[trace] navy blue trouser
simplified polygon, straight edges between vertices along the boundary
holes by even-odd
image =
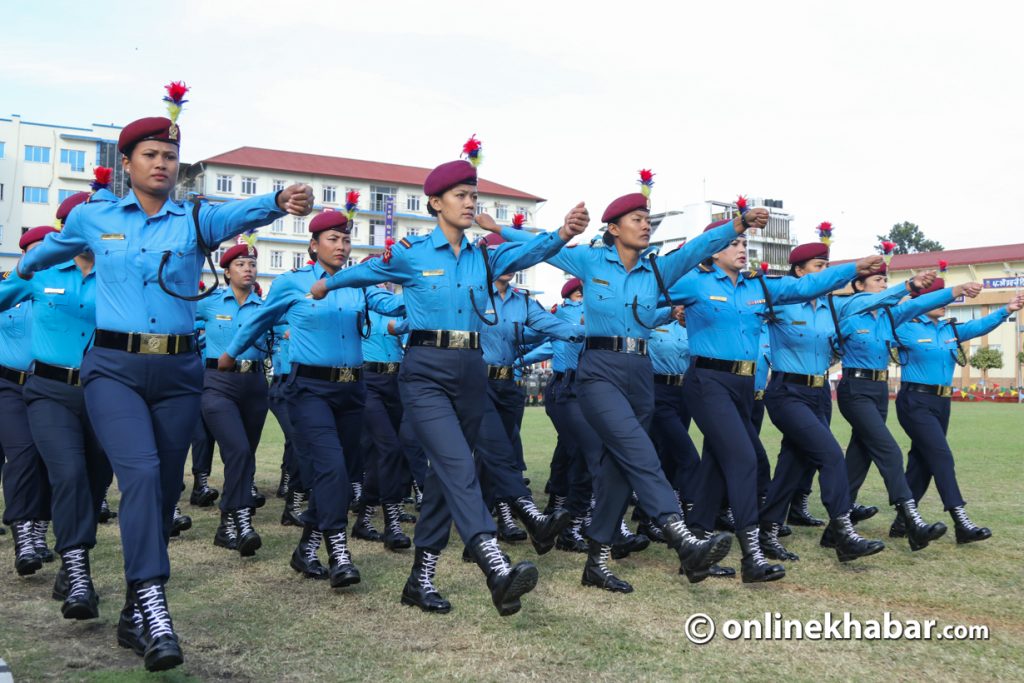
[[[754,399],[751,418],[757,437],[753,444],[756,452],[757,462],[757,494],[759,499],[763,499],[767,494],[771,479],[771,467],[763,444],[759,438],[765,412],[764,401],[763,399]],[[810,483],[808,481],[808,493]]]
[[[851,438],[846,451],[846,461],[851,500],[856,501],[859,490],[867,476],[872,460],[877,465],[888,492],[890,506],[910,500],[912,496],[904,469],[903,454],[886,424],[889,402],[889,392],[887,382],[856,378],[848,378],[844,376],[837,386],[837,401],[841,413],[852,427]]]
[[[702,459],[697,470],[694,507],[688,518],[690,525],[705,530],[712,529],[723,500],[727,501],[733,512],[739,530],[758,524],[757,498],[758,488],[760,442],[752,420],[754,394],[752,377],[691,366],[684,381],[683,395],[691,416],[704,436]]]
[[[289,488],[299,491],[307,490],[302,480],[298,454],[297,455],[298,442],[288,410],[288,401],[282,390],[282,381],[288,377],[275,376],[268,389],[268,407],[279,423],[284,439],[284,449],[282,466],[289,476]]]
[[[26,383],[23,391],[30,428],[40,455],[45,462],[52,494],[52,511],[53,527],[56,540],[55,549],[58,553],[77,547],[93,548],[96,543],[96,529],[99,509],[113,475],[111,466],[93,430],[86,408],[84,390],[80,387],[32,375]]]
[[[518,401],[522,404],[523,398],[513,380],[488,380],[488,396],[482,398],[484,412],[475,448],[478,475],[485,502],[490,506],[498,502],[510,502],[520,497],[532,495],[522,477],[521,459],[517,456],[514,443],[518,429],[516,407],[507,404]]]
[[[214,439],[201,414],[193,433],[191,445],[192,471],[193,475],[203,473],[209,475],[211,472],[214,447]]]
[[[361,470],[360,444],[363,409],[365,402],[365,387],[362,381],[342,383],[299,377],[294,372],[283,384],[282,392],[288,399],[288,412],[296,435],[302,480],[310,492],[308,509],[303,513],[303,520],[324,532],[345,529],[347,525],[347,514],[350,502],[353,460]]]
[[[224,485],[219,505],[222,512],[254,507],[255,503],[252,493],[255,473],[255,456],[268,411],[268,391],[266,379],[262,372],[249,373],[221,372],[214,369],[206,369],[201,404],[203,419],[218,445],[224,468]]]
[[[366,386],[366,401],[363,420],[362,445],[366,475],[363,492],[363,499],[368,505],[401,503],[407,489],[408,468],[399,434],[401,428],[403,409],[399,393],[397,374],[383,374],[367,371],[364,375]]]
[[[16,521],[51,519],[51,495],[46,467],[36,447],[29,424],[26,407],[23,397],[23,387],[5,379],[0,379],[0,440],[6,460],[2,483],[5,503],[3,523],[9,525]]]
[[[422,491],[428,470],[426,454],[417,438],[407,411],[403,408],[403,416],[399,432],[399,437],[407,466],[413,480]]]
[[[555,386],[550,394],[551,408],[549,414],[560,436],[559,440],[565,453],[565,471],[566,485],[565,492],[560,494],[566,496],[566,508],[573,517],[584,517],[589,510],[594,487],[601,479],[595,475],[599,468],[603,447],[600,439],[584,418],[574,386],[575,373],[571,373]]]
[[[681,513],[677,499],[662,470],[658,455],[648,433],[654,407],[653,372],[649,357],[601,350],[585,350],[581,355],[575,388],[584,417],[603,442],[600,467],[595,480],[596,505],[587,534],[592,539],[604,545],[616,543],[621,522],[632,492],[636,492],[640,507],[644,514],[662,524],[669,515]]]
[[[896,406],[898,419],[904,430],[911,439],[912,445],[908,454],[907,479],[914,500],[920,501],[926,492],[933,476],[945,511],[965,504],[956,477],[953,455],[946,438],[949,421],[951,400],[947,398],[901,389],[897,395]]]
[[[413,345],[407,351],[399,376],[400,390],[406,417],[425,453],[428,465],[424,482],[422,506],[415,530],[415,544],[419,547],[439,552],[447,546],[452,522],[466,545],[478,534],[495,534],[497,529],[482,496],[473,456],[483,416],[487,382],[486,369],[480,350],[433,348]]]
[[[124,555],[126,581],[130,584],[154,579],[167,580],[171,574],[167,550],[175,507],[180,496],[185,462],[196,423],[199,419],[203,369],[198,354],[160,355],[134,354],[117,350],[95,347],[85,354],[81,373],[89,416],[97,436],[113,467],[121,494],[118,518]]]
[[[554,415],[555,389],[556,385],[561,383],[562,378],[557,378],[553,372],[544,388],[544,404],[545,412],[556,429],[556,442],[549,466],[549,477],[544,492],[553,495],[564,496],[568,495],[569,481],[568,469],[569,465],[569,458],[562,441],[563,437]]]
[[[654,416],[651,425],[651,436],[660,458],[665,475],[684,502],[692,502],[695,497],[695,480],[700,461],[699,455],[688,432],[691,421],[690,415],[684,400],[681,386],[654,384],[655,400]]]
[[[783,382],[781,375],[774,375],[769,383],[765,398],[766,406],[770,419],[782,433],[784,442],[766,500],[761,511],[761,521],[771,523],[784,523],[792,497],[807,476],[807,471],[820,470],[821,497],[829,515],[833,519],[849,512],[851,507],[850,490],[843,451],[830,430],[832,406],[830,386],[815,388]]]

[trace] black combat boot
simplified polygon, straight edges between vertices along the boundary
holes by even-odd
[[[175,505],[173,515],[170,537],[178,537],[182,532],[192,528],[192,520],[190,516],[181,514],[180,507],[181,506]]]
[[[56,556],[48,546],[46,540],[49,524],[47,520],[36,520],[33,525],[34,539],[33,543],[40,558],[44,563],[49,563],[54,561]]]
[[[145,668],[149,671],[158,671],[170,669],[183,663],[183,655],[170,617],[163,583],[159,580],[149,580],[134,585],[134,597],[136,605],[142,616],[143,628],[141,639],[145,645],[144,658]]]
[[[403,532],[400,520],[403,506],[399,503],[386,503],[382,505],[385,525],[385,532],[383,536],[383,543],[385,548],[392,551],[411,547],[411,539]]]
[[[567,496],[557,495],[550,496],[542,514],[549,515],[556,510],[565,508],[567,501]]]
[[[873,517],[878,513],[879,509],[877,506],[866,506],[855,503],[854,504],[850,512],[851,522],[855,524]]]
[[[146,644],[144,640],[144,623],[141,611],[137,607],[133,591],[129,588],[127,592],[125,604],[120,613],[117,629],[117,639],[120,646],[131,650],[140,657],[144,655],[146,648]]]
[[[954,523],[956,540],[958,544],[964,544],[984,540],[990,538],[992,534],[991,530],[986,527],[978,527],[971,521],[962,505],[951,509],[950,513]]]
[[[908,500],[896,505],[897,517],[901,519],[904,527],[905,533],[912,551],[916,551],[925,548],[932,540],[936,540],[946,533],[947,528],[944,523],[938,522],[928,525],[922,518],[914,500]]]
[[[824,547],[834,547],[839,561],[844,562],[875,554],[885,549],[884,543],[880,541],[869,541],[857,534],[848,513],[831,520],[824,533],[820,544]],[[827,545],[826,535],[830,536],[832,546]]]
[[[408,606],[415,606],[426,612],[445,614],[451,610],[451,603],[440,595],[433,582],[436,574],[436,569],[440,554],[430,549],[416,547],[413,567],[402,592],[401,603]]]
[[[417,521],[417,516],[413,514],[408,512],[402,506],[399,516],[399,521],[404,524],[415,524]]]
[[[795,561],[799,560],[798,555],[786,549],[779,540],[779,531],[782,524],[762,522],[760,525],[759,543],[763,553],[767,558],[783,561]]]
[[[767,563],[760,546],[759,539],[760,529],[756,526],[752,526],[740,531],[737,535],[742,551],[741,569],[742,583],[768,582],[778,580],[785,576],[785,568],[781,565]]]
[[[353,563],[347,545],[346,533],[344,529],[323,531],[323,536],[329,556],[329,572],[330,584],[332,588],[341,588],[357,584],[361,581],[360,572]]]
[[[42,568],[43,561],[36,549],[34,521],[30,520],[20,520],[10,524],[15,547],[15,568],[18,575],[23,576],[31,575]]]
[[[318,556],[318,550],[323,538],[322,533],[308,524],[303,526],[303,532],[299,544],[293,552],[290,563],[291,568],[305,577],[317,580],[325,580],[329,578],[328,573],[321,563]]]
[[[238,537],[238,545],[237,549],[242,557],[248,557],[253,556],[262,544],[261,538],[252,525],[253,508],[241,508],[231,512],[231,518],[234,524],[236,533]]]
[[[276,498],[284,498],[288,495],[290,480],[290,476],[282,464],[280,478],[276,493]]]
[[[301,527],[305,525],[301,519],[303,498],[303,492],[292,487],[288,489],[280,522],[283,526],[292,526]]]
[[[413,480],[412,485],[413,492],[414,506],[415,510],[419,511],[422,506],[423,494],[421,489],[417,483]]]
[[[564,509],[559,509],[549,515],[542,514],[535,504],[532,498],[528,496],[523,496],[518,498],[511,504],[514,511],[526,527],[532,544],[538,555],[546,554],[554,547],[557,536],[571,524],[572,518],[568,511]]]
[[[731,533],[736,533],[735,519],[731,507],[721,508],[714,522],[714,529]]]
[[[62,613],[65,619],[85,620],[98,618],[98,598],[91,579],[89,558],[87,549],[83,547],[75,547],[61,553],[62,567],[68,579],[68,589],[61,608]]]
[[[521,562],[512,566],[502,553],[497,541],[494,537],[488,534],[478,534],[471,541],[469,545],[472,556],[487,578],[487,584],[492,596],[492,601],[500,616],[508,616],[519,612],[521,608],[520,597],[534,589],[539,578],[538,569],[530,562]]]
[[[620,521],[619,539],[618,543],[612,545],[612,558],[617,560],[627,558],[632,552],[640,552],[646,549],[650,544],[650,540],[645,534],[635,534],[631,531],[626,523],[625,518]]]
[[[613,592],[624,593],[630,593],[634,591],[632,585],[614,575],[608,566],[611,560],[611,546],[602,544],[591,539],[588,544],[587,557],[581,581],[582,585],[596,587]]]
[[[662,527],[662,531],[668,541],[668,546],[676,551],[680,560],[680,573],[685,574],[691,583],[697,583],[707,578],[711,566],[716,564],[726,557],[731,547],[731,536],[726,533],[714,533],[704,540],[697,538],[686,526],[680,514],[673,514],[668,516]]]
[[[238,550],[238,535],[232,515],[229,511],[221,511],[221,520],[216,532],[213,545],[230,550]]]
[[[504,542],[517,542],[527,540],[528,536],[527,532],[516,525],[514,516],[512,512],[511,507],[507,502],[500,502],[495,505],[495,514],[498,532],[498,538]]]
[[[350,482],[351,492],[349,507],[350,511],[355,512],[363,502],[363,486],[362,482],[355,481]]]
[[[556,540],[556,549],[568,552],[573,552],[582,553],[588,551],[588,541],[582,537],[581,528],[584,521],[582,517],[576,517],[571,519],[571,525],[561,532]]]
[[[260,508],[264,506],[266,502],[266,497],[262,494],[259,491],[254,482],[251,486],[251,493],[253,500],[253,508]]]
[[[817,527],[824,526],[825,522],[812,516],[809,509],[809,494],[805,493],[797,493],[792,498],[787,519],[787,523],[793,526],[798,526]]]
[[[117,512],[111,509],[105,493],[101,503],[97,519],[98,523],[105,524],[112,520],[117,518]]]
[[[194,484],[189,500],[190,504],[197,507],[208,507],[212,506],[219,496],[219,491],[209,486],[208,481],[209,473],[194,473]]]
[[[898,513],[889,529],[889,536],[892,538],[902,538],[906,536],[906,527],[903,519]]]
[[[652,542],[666,544],[667,540],[659,527],[653,519],[645,516],[644,515],[636,531],[638,535],[645,536]]]
[[[68,588],[68,577],[63,566],[57,570],[55,577],[54,584],[51,595],[54,600],[62,602],[66,599]]]
[[[356,519],[353,525],[351,535],[355,538],[362,540],[373,542],[379,542],[383,541],[384,537],[373,525],[372,519],[376,512],[376,507],[360,503],[355,509],[356,515]]]

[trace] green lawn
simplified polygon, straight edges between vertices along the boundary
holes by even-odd
[[[79,623],[64,621],[49,595],[56,564],[27,579],[14,575],[10,534],[0,537],[0,656],[10,664],[16,680],[365,680],[602,680],[757,679],[1024,680],[1024,494],[1024,410],[1017,405],[953,404],[952,437],[960,481],[974,521],[993,528],[992,540],[958,548],[950,535],[917,554],[895,539],[882,554],[843,566],[817,544],[818,532],[799,528],[786,544],[801,556],[781,582],[753,587],[719,578],[692,587],[678,577],[675,555],[660,545],[618,563],[615,571],[635,585],[636,592],[625,597],[579,586],[583,557],[555,551],[538,559],[528,544],[506,546],[513,558],[536,561],[542,581],[516,617],[498,618],[477,567],[462,563],[457,539],[441,562],[438,584],[455,607],[448,616],[428,615],[399,605],[398,597],[411,562],[411,553],[394,554],[360,540],[351,547],[364,581],[353,589],[335,595],[324,582],[301,580],[286,564],[299,532],[277,524],[283,502],[272,497],[255,521],[265,543],[256,558],[246,559],[212,546],[218,513],[184,506],[196,525],[169,546],[174,575],[168,591],[172,613],[185,650],[185,666],[153,678],[144,674],[140,659],[116,645],[114,631],[124,590],[117,527],[103,526],[93,560],[94,577],[102,597],[100,620]],[[988,641],[768,642],[714,640],[700,647],[685,640],[682,626],[690,614],[704,612],[716,619],[762,619],[766,610],[788,619],[821,619],[826,611],[851,613],[857,618],[935,619],[941,625],[961,623],[988,625],[991,635]],[[555,434],[542,410],[530,408],[524,425],[525,447],[535,490],[542,489]],[[277,485],[281,433],[271,417],[259,453],[258,484],[267,493]],[[883,506],[887,499],[876,471],[872,470],[860,502]],[[892,515],[887,510],[860,526],[865,535],[884,538]],[[947,519],[933,489],[920,505],[927,520]],[[778,450],[779,435],[768,423],[763,438],[770,454]],[[836,435],[844,444],[849,429],[836,410]],[[736,548],[726,563],[739,564]],[[813,509],[822,517],[824,509],[815,499]],[[903,437],[893,415],[893,432]]]

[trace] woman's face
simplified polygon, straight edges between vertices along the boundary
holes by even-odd
[[[879,293],[887,289],[887,275],[881,274],[875,274],[863,279],[861,282],[859,291],[870,293]]]
[[[243,257],[234,258],[229,264],[226,273],[230,282],[234,285],[244,289],[251,289],[256,281],[257,265],[256,257]]]
[[[320,233],[314,239],[314,247],[319,261],[335,269],[340,269],[348,260],[351,250],[351,239],[350,234],[331,229]]]
[[[462,229],[469,228],[473,223],[476,213],[478,194],[476,186],[467,184],[460,184],[446,191],[442,195],[430,197],[428,201],[433,209],[438,213],[439,217],[450,226]]]
[[[723,250],[713,255],[713,259],[718,266],[722,269],[729,272],[739,272],[745,270],[748,262],[747,251],[747,239],[741,236],[736,238]]]
[[[627,248],[641,251],[649,247],[651,234],[649,212],[645,210],[636,210],[624,215],[608,226],[608,232],[615,237],[618,243]]]
[[[820,272],[828,267],[829,262],[827,259],[819,258],[812,258],[802,264],[796,265],[795,270],[796,277],[801,277],[805,275]]]
[[[583,300],[583,294],[582,289],[578,289],[569,294],[569,300],[576,302]]]
[[[147,140],[138,143],[132,151],[130,157],[122,157],[122,164],[125,171],[129,176],[134,189],[145,194],[159,196],[169,196],[173,189],[178,175],[178,146],[167,142]]]

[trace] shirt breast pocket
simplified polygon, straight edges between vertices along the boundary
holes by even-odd
[[[435,277],[425,277],[419,288],[423,295],[426,310],[432,313],[437,314],[443,313],[452,306],[451,288],[446,278],[433,276]],[[467,289],[470,287],[465,285]]]
[[[307,330],[318,330],[322,328],[321,319],[325,316],[330,314],[329,311],[328,299],[318,300],[307,299],[301,307],[296,326],[300,327]]]
[[[121,283],[126,281],[128,266],[127,260],[128,244],[125,239],[118,240],[103,240],[100,249],[96,252],[97,270],[97,276],[100,280],[111,283]]]
[[[3,320],[6,331],[6,336],[17,340],[26,336],[26,316],[23,310],[19,306],[11,309],[11,312],[5,315]]]
[[[59,332],[63,332],[69,329],[72,312],[71,303],[65,294],[56,294],[48,296],[46,303],[47,311],[47,315],[41,317],[41,323],[43,327],[51,331]]]
[[[164,282],[175,285],[178,292],[191,295],[195,293],[177,289],[192,283],[193,287],[197,287],[200,275],[196,267],[196,259],[193,251],[169,246],[162,248],[158,247],[146,252],[146,276],[155,278],[162,262],[164,266],[162,275]]]

